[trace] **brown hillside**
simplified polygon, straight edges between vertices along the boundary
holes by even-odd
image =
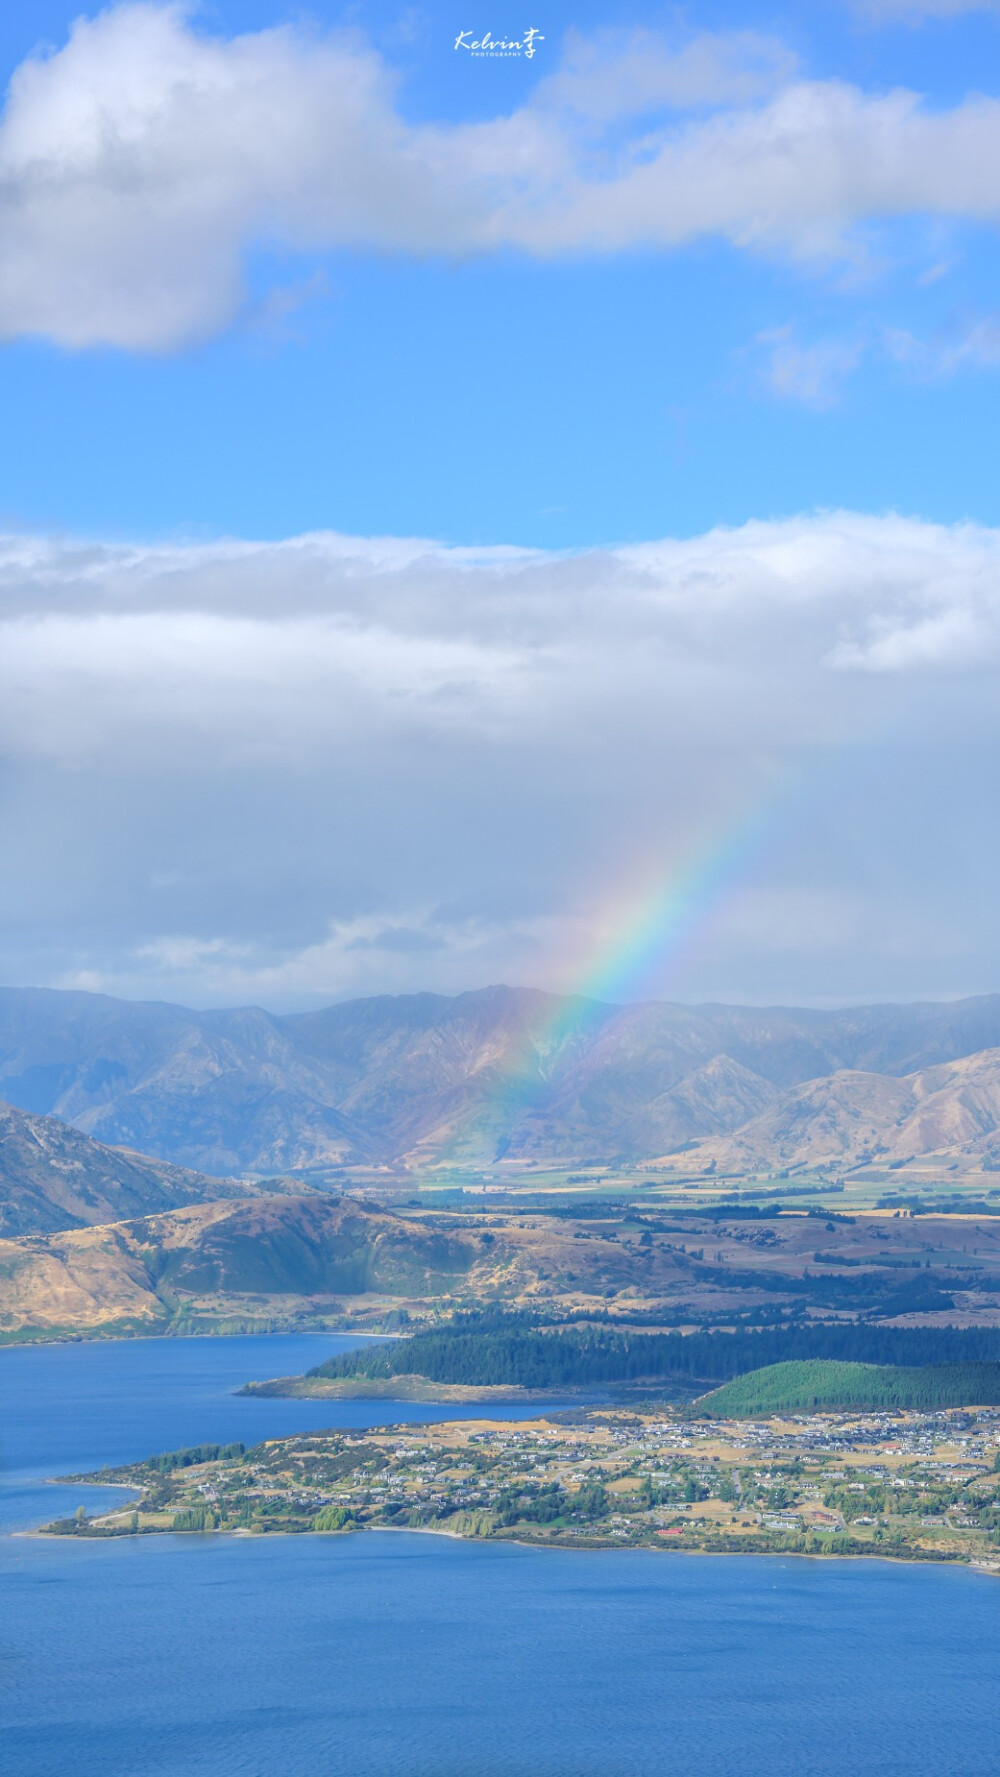
[[[720,1171],[756,1173],[831,1162],[846,1166],[862,1164],[873,1158],[885,1163],[921,1156],[959,1154],[990,1158],[1000,1144],[1000,1049],[993,1049],[897,1079],[873,1073],[841,1071],[825,1079],[810,1081],[785,1093],[733,1135],[702,1141],[685,1158],[686,1164],[715,1165]]]
[[[315,1196],[201,1205],[115,1225],[0,1241],[0,1331],[59,1329],[93,1331],[129,1322],[154,1332],[203,1326],[336,1323],[364,1328],[403,1306],[416,1317],[490,1303],[542,1308],[547,1313],[629,1314],[723,1325],[763,1309],[765,1325],[789,1314],[940,1321],[968,1325],[996,1325],[1000,1309],[1000,1228],[995,1217],[889,1217],[869,1214],[846,1220],[789,1213],[751,1219],[672,1211],[667,1225],[659,1208],[611,1210],[606,1218],[574,1220],[521,1211],[473,1217],[395,1215],[351,1200]]]

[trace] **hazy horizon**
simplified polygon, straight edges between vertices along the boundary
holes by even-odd
[[[574,999],[619,1010],[645,1005],[658,1005],[687,1010],[722,1008],[753,1011],[834,1012],[885,1006],[949,1005],[998,997],[1000,989],[941,996],[916,996],[906,999],[858,999],[812,1003],[781,1000],[741,1000],[736,998],[707,1000],[672,999],[659,996],[647,996],[626,1000],[602,1000],[583,994],[560,994],[547,989],[511,982],[492,982],[444,993],[426,989],[309,999],[281,1004],[267,1004],[263,1002],[186,1001],[150,996],[106,993],[96,989],[55,987],[42,983],[4,983],[0,983],[0,993],[19,992],[83,993],[131,1004],[161,1004],[196,1013],[257,1010],[274,1017],[296,1016],[332,1007],[383,999],[435,998],[453,1000],[496,992],[530,992],[558,999]]]

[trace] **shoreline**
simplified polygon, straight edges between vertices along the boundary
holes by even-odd
[[[416,1374],[383,1379],[353,1378],[330,1380],[293,1376],[248,1382],[234,1392],[241,1397],[333,1402],[367,1400],[439,1405],[472,1404],[525,1404],[543,1407],[570,1398],[576,1403],[593,1403],[596,1392],[602,1400],[611,1393],[608,1389],[570,1385],[560,1388],[536,1390],[510,1385],[439,1384]]]
[[[717,1560],[807,1560],[827,1564],[883,1562],[893,1566],[959,1569],[1000,1580],[1000,1560],[991,1565],[957,1555],[936,1558],[930,1555],[895,1555],[888,1550],[856,1551],[733,1549],[688,1548],[669,1541],[632,1546],[611,1539],[584,1544],[517,1537],[476,1537],[452,1530],[427,1526],[365,1525],[338,1531],[297,1532],[280,1530],[257,1532],[245,1528],[186,1531],[152,1529],[119,1532],[109,1535],[65,1535],[42,1528],[13,1530],[5,1534],[12,1539],[58,1543],[104,1543],[167,1537],[190,1538],[210,1537],[246,1541],[302,1540],[303,1536],[319,1538],[355,1538],[381,1534],[435,1537],[485,1547],[511,1546],[548,1554],[668,1555]]]
[[[440,1537],[459,1542],[498,1545],[506,1544],[548,1552],[576,1554],[603,1552],[615,1554],[658,1553],[740,1560],[753,1557],[771,1559],[791,1558],[825,1561],[884,1561],[899,1565],[967,1568],[1000,1579],[1000,1556],[992,1563],[957,1553],[896,1553],[884,1547],[846,1550],[689,1547],[669,1538],[642,1544],[630,1544],[616,1537],[564,1540],[501,1534],[481,1536],[442,1526],[355,1523],[338,1530],[255,1530],[244,1527],[215,1527],[211,1529],[181,1530],[166,1526],[149,1526],[145,1528],[57,1532],[44,1525],[6,1532],[10,1537],[51,1542],[107,1543],[167,1536],[260,1539],[315,1537],[357,1537],[372,1534],[390,1534]],[[42,1484],[115,1488],[142,1499],[142,1489],[128,1483],[92,1478],[41,1476]]]
[[[319,1337],[356,1337],[360,1339],[397,1339],[399,1334],[350,1327],[306,1326],[269,1326],[232,1328],[199,1326],[164,1330],[162,1323],[152,1323],[161,1329],[156,1331],[142,1329],[105,1332],[99,1327],[91,1329],[62,1329],[50,1334],[44,1328],[32,1329],[27,1337],[0,1335],[0,1351],[42,1347],[149,1342],[170,1343],[185,1339]]]

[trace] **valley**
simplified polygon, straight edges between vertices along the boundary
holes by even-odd
[[[354,1002],[284,1018],[254,1010],[204,1013],[55,990],[0,991],[0,1088],[21,1102],[0,1107],[0,1340],[317,1327],[389,1331],[493,1307],[558,1321],[689,1329],[840,1322],[989,1328],[1000,1323],[1000,1148],[1000,995],[940,1005],[867,1007],[831,1013],[657,1004],[617,1007],[498,987],[450,999],[432,994]]]

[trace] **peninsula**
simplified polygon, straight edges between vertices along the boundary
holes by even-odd
[[[92,1518],[83,1513],[48,1525],[44,1533],[95,1538],[173,1533],[314,1533],[406,1529],[561,1547],[655,1547],[714,1553],[796,1553],[962,1562],[1000,1571],[1000,1407],[932,1411],[788,1412],[760,1418],[713,1418],[708,1411],[671,1406],[581,1408],[517,1423],[483,1420],[298,1434],[251,1447],[202,1445],[75,1479],[137,1489],[138,1498]]]

